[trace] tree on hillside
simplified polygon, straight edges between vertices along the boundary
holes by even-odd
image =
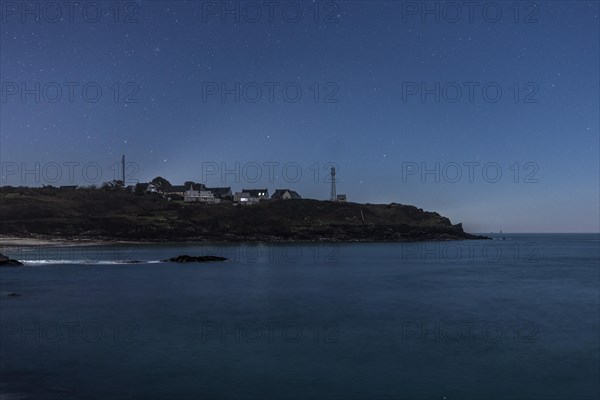
[[[145,185],[141,183],[137,183],[135,186],[134,191],[134,193],[138,195],[142,195],[144,194],[146,189],[146,185]]]
[[[154,178],[151,182],[153,184],[157,187],[157,190],[161,193],[163,193],[173,187],[172,186],[171,183],[167,180],[166,179],[159,176],[159,177]]]

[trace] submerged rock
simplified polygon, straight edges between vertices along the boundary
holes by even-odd
[[[185,255],[182,255],[168,259],[162,261],[167,262],[185,263],[198,262],[207,262],[224,261],[228,261],[228,259],[223,257],[213,256],[197,256],[197,257]]]
[[[24,266],[22,265],[24,264],[17,260],[11,259],[1,254],[0,255],[0,267],[11,267]]]

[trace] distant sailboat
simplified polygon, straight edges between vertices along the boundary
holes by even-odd
[[[501,229],[498,233],[491,232],[491,235],[494,235],[493,238],[493,240],[508,240],[510,239],[503,235],[503,233]],[[498,235],[498,236],[494,236],[496,235]]]

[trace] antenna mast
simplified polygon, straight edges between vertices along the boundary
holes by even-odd
[[[334,202],[337,201],[336,186],[336,182],[335,178],[336,172],[335,167],[331,167],[331,196],[330,200]]]
[[[122,155],[122,161],[121,159],[122,167],[122,179],[123,187],[125,187],[125,155]]]

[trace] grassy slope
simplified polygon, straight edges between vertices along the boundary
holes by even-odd
[[[141,240],[333,240],[412,240],[470,238],[459,225],[453,226],[448,219],[435,213],[425,212],[412,206],[396,205],[377,205],[349,203],[335,203],[313,200],[274,201],[248,207],[235,207],[229,202],[217,205],[187,204],[179,202],[170,202],[154,196],[138,196],[132,193],[85,189],[67,191],[49,188],[5,188],[0,189],[0,234],[19,236],[78,237]],[[364,216],[364,224],[361,217],[361,208]]]

